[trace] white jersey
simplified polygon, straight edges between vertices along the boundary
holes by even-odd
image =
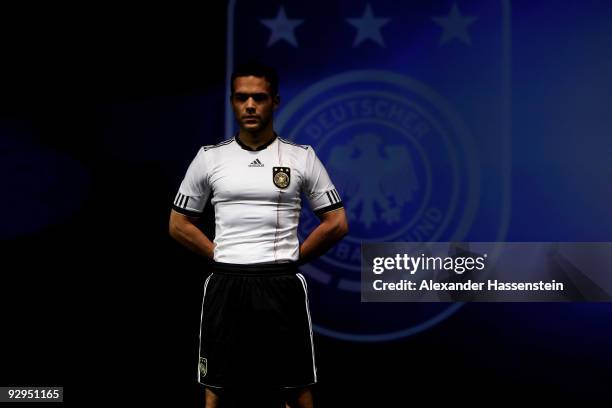
[[[299,255],[299,244],[297,231],[301,207],[300,193],[304,192],[314,213],[319,215],[342,207],[342,201],[325,169],[311,146],[294,144],[275,135],[271,141],[255,150],[243,144],[237,136],[215,145],[202,147],[190,165],[180,187],[173,206],[174,210],[190,216],[200,216],[211,193],[211,202],[214,207],[216,224],[214,260],[218,262],[241,264],[297,262]]]

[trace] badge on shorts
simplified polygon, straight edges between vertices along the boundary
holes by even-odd
[[[207,359],[202,357],[200,357],[199,364],[199,368],[201,377],[205,377],[207,373]]]
[[[273,181],[275,185],[279,188],[284,189],[288,187],[290,183],[290,168],[284,167],[273,167]]]

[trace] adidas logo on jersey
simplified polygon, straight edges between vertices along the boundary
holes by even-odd
[[[256,159],[247,166],[251,167],[264,167],[264,165],[258,158]]]

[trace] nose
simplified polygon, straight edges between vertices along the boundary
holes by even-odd
[[[247,112],[254,112],[256,109],[256,105],[254,99],[251,97],[249,97],[246,102],[245,109],[246,107]]]

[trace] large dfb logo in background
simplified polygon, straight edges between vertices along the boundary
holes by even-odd
[[[235,61],[255,58],[279,69],[282,102],[274,123],[279,135],[301,144],[311,144],[329,172],[343,200],[349,218],[350,234],[320,259],[301,268],[308,278],[314,329],[321,334],[351,341],[384,341],[404,337],[426,330],[454,313],[462,303],[362,303],[360,293],[361,242],[503,241],[508,227],[510,198],[509,157],[510,17],[508,1],[475,3],[442,1],[402,3],[384,0],[374,3],[326,3],[289,1],[264,5],[231,0],[228,9],[228,77]],[[302,241],[319,222],[304,202],[298,233]],[[227,139],[237,130],[229,104],[225,114]]]
[[[361,247],[361,241],[396,241],[425,242],[441,240],[459,240],[464,236],[474,217],[477,201],[469,199],[476,194],[478,186],[478,167],[468,165],[476,160],[467,129],[450,105],[432,90],[415,80],[386,70],[351,71],[331,77],[313,85],[291,101],[278,119],[279,132],[302,142],[310,142],[327,168],[344,202],[351,228],[351,234],[319,260],[304,267],[304,271],[318,284],[312,291],[321,304],[321,299],[335,299],[335,305],[315,314],[328,321],[317,323],[318,331],[332,335],[353,340],[380,339],[402,335],[451,314],[460,305],[380,305],[359,303]],[[311,211],[304,210],[298,233],[303,240],[318,223]]]

